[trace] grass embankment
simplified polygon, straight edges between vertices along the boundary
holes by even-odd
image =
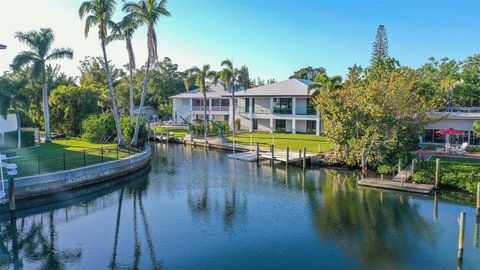
[[[480,181],[480,159],[464,158],[434,156],[429,161],[421,162],[415,165],[415,172],[413,176],[414,182],[423,183],[434,184],[435,180],[436,158],[440,158],[440,185],[446,186],[467,191],[471,193],[475,193],[477,188],[477,182]]]
[[[275,144],[275,147],[279,149],[285,149],[288,147],[293,151],[303,150],[306,146],[307,152],[317,153],[318,152],[326,152],[332,149],[332,145],[326,137],[307,134],[299,134],[277,133],[249,132],[247,133],[240,133],[235,136],[230,136],[227,138],[231,141],[235,140],[236,143],[242,143],[240,144],[250,145],[251,141],[254,144],[258,142],[262,147],[267,147],[272,144]]]
[[[42,144],[33,147],[23,148],[13,153],[16,157],[10,161],[18,165],[18,177],[60,171],[66,169],[71,169],[117,159],[117,146],[114,144],[101,144],[91,143],[78,138],[57,139],[50,143]],[[134,152],[134,150],[129,151],[128,149],[118,148],[118,158],[123,158]]]

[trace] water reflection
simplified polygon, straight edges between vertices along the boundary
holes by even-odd
[[[319,238],[334,240],[347,254],[356,256],[368,268],[386,268],[393,265],[401,265],[406,249],[410,252],[418,247],[415,242],[411,241],[412,237],[418,241],[425,241],[435,246],[435,236],[431,225],[418,213],[416,205],[404,199],[402,195],[394,194],[386,194],[382,192],[367,190],[357,190],[355,182],[350,178],[333,171],[329,171],[324,185],[320,188],[321,192],[314,189],[308,189],[308,197]]]

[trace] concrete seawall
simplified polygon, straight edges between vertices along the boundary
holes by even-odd
[[[97,183],[113,179],[133,172],[143,168],[149,165],[151,154],[151,148],[147,145],[143,151],[136,155],[121,159],[88,166],[65,171],[26,177],[16,178],[14,191],[16,199],[20,199],[39,196],[72,189]]]

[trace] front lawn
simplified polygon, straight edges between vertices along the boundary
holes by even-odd
[[[8,161],[17,164],[18,168],[19,177],[71,169],[94,164],[126,157],[135,152],[134,149],[117,148],[116,144],[100,144],[88,142],[79,138],[69,138],[67,139],[59,139],[55,140],[51,143],[46,143],[31,147],[23,148],[17,151],[13,150],[8,151],[15,157]]]
[[[173,137],[177,138],[181,138],[185,137],[188,133],[188,131],[185,127],[185,129],[179,128],[170,128],[156,127],[154,128],[157,135],[164,134],[164,135],[168,133],[166,132],[173,132]]]
[[[435,161],[438,157],[439,158],[441,162],[453,162],[457,163],[476,164],[480,164],[480,158],[473,158],[457,157],[439,156],[432,156],[430,160],[431,160]]]
[[[319,152],[326,152],[332,149],[332,145],[326,137],[307,134],[272,133],[260,132],[248,132],[244,133],[240,133],[235,136],[230,136],[227,138],[231,141],[235,140],[236,143],[242,143],[240,144],[250,145],[251,141],[254,144],[258,142],[262,147],[267,147],[271,144],[275,144],[275,147],[281,149],[285,149],[288,147],[293,151],[303,150],[304,147],[306,147],[308,152],[316,153]]]

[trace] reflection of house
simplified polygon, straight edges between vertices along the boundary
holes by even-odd
[[[143,109],[143,115],[144,117],[149,123],[156,122],[160,121],[160,112],[157,110],[149,106],[144,106]],[[138,117],[139,111],[139,106],[134,106],[133,111],[132,109],[134,117]]]
[[[462,107],[455,107],[443,112],[438,112],[433,115],[434,118],[443,118],[437,122],[430,124],[426,129],[424,133],[421,137],[421,144],[445,144],[445,136],[438,133],[437,130],[452,128],[459,130],[464,131],[464,135],[454,135],[450,136],[450,143],[455,144],[461,144],[466,142],[470,145],[480,145],[480,136],[476,135],[473,129],[473,122],[476,120],[480,120],[480,107],[472,107],[468,108]]]
[[[235,92],[236,111],[236,117],[240,122],[240,129],[251,131],[257,130],[259,131],[320,134],[323,130],[321,124],[318,113],[314,108],[308,88],[312,81],[296,79],[290,79],[284,81],[244,90],[239,90]],[[199,88],[179,95],[172,96],[173,102],[173,118],[174,124],[184,124],[182,117],[189,121],[199,119],[203,119],[203,100]],[[230,93],[225,91],[221,85],[213,86],[207,91],[207,114],[210,119],[216,121],[226,121],[232,117],[232,106],[230,106]]]

